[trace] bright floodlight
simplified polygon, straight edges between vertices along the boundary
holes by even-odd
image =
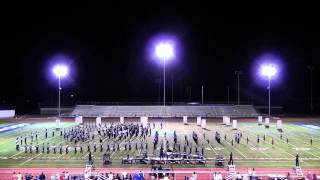
[[[273,76],[277,73],[277,70],[275,66],[273,65],[263,65],[261,71],[262,75],[269,77],[269,78]]]
[[[53,69],[53,73],[58,77],[63,77],[67,76],[68,72],[68,67],[64,65],[56,65]]]
[[[173,46],[169,43],[161,43],[157,45],[156,48],[156,54],[159,58],[166,59],[164,60],[171,58],[174,54]]]

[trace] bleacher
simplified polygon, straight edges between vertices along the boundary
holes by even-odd
[[[77,105],[71,113],[66,115],[76,116],[93,117],[99,116],[104,117],[118,117],[122,116],[127,117],[138,117],[142,116],[155,117],[180,117],[184,116],[193,117],[199,116],[204,117],[215,117],[230,116],[236,118],[253,117],[257,117],[258,114],[254,106],[250,105],[216,105],[190,106],[192,105],[184,106],[113,106],[83,105]]]

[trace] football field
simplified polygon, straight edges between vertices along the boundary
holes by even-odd
[[[283,130],[282,135],[276,128],[276,124],[272,120],[269,128],[265,128],[263,125],[259,126],[255,120],[238,120],[238,128],[236,130],[221,124],[221,120],[208,120],[206,129],[196,126],[196,122],[191,122],[187,125],[183,125],[181,119],[181,122],[167,120],[163,122],[163,129],[161,129],[159,121],[154,120],[150,120],[151,123],[155,122],[155,129],[152,129],[152,136],[147,136],[145,142],[141,136],[119,140],[113,139],[103,138],[103,151],[100,153],[99,136],[95,131],[95,139],[87,141],[83,144],[84,153],[74,152],[74,142],[68,141],[61,136],[59,131],[55,130],[55,122],[29,122],[23,127],[0,133],[0,167],[39,167],[43,168],[58,167],[84,167],[88,160],[87,143],[91,143],[91,150],[93,150],[93,145],[95,141],[97,145],[97,151],[93,153],[95,167],[102,167],[102,155],[105,153],[110,153],[112,160],[112,164],[106,167],[147,167],[142,164],[122,165],[120,160],[128,155],[133,156],[140,155],[143,151],[140,147],[141,142],[148,144],[148,156],[159,156],[159,149],[153,150],[153,142],[155,131],[159,131],[159,142],[165,139],[165,134],[170,143],[170,147],[172,147],[174,130],[178,134],[178,142],[183,143],[186,134],[190,142],[189,146],[192,147],[193,154],[195,154],[195,146],[200,152],[203,146],[204,151],[204,155],[207,159],[206,165],[175,164],[170,166],[179,167],[214,167],[215,158],[219,155],[224,156],[226,165],[231,151],[233,155],[235,166],[246,167],[278,167],[289,168],[295,166],[295,156],[299,154],[301,161],[301,166],[307,168],[320,168],[320,124],[315,121],[287,122],[283,123]],[[25,154],[24,141],[18,152],[15,148],[16,138],[28,135],[35,131],[39,132],[38,140],[33,140],[33,146],[38,142],[40,146],[40,152],[36,154],[34,146],[31,154],[29,151]],[[106,152],[106,147],[109,143],[110,147],[114,144],[119,144],[120,150]],[[49,143],[51,147],[50,153],[42,152],[42,143]],[[239,145],[234,140],[236,132],[242,132],[242,137]],[[215,131],[221,133],[221,144],[217,143],[214,138]],[[76,125],[71,122],[62,122],[62,128],[69,128]],[[198,146],[192,139],[192,134],[193,130],[198,135],[199,141]],[[4,127],[20,122],[0,122],[0,129]],[[124,145],[129,142],[133,145],[131,150],[125,150]],[[57,147],[57,153],[55,154],[51,151],[54,143]],[[63,153],[59,155],[59,144],[63,145]],[[65,153],[65,148],[68,143],[70,148],[68,154]],[[48,129],[48,138],[46,139],[44,135],[45,129]],[[109,123],[103,120],[102,125]],[[259,135],[260,143],[256,142]],[[52,131],[56,132],[53,138]],[[135,143],[139,144],[136,150]],[[28,144],[32,142],[29,137]],[[310,140],[310,139],[312,139],[312,146]],[[227,137],[225,141],[225,134]],[[249,140],[247,144],[247,137]]]

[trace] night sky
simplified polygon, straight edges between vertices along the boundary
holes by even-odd
[[[320,42],[319,13],[318,9],[299,5],[294,6],[287,4],[257,4],[253,7],[245,5],[231,7],[227,5],[164,3],[138,5],[120,4],[63,4],[13,4],[3,7],[1,14],[1,42],[2,46],[0,78],[1,80],[0,103],[13,106],[21,113],[33,112],[41,102],[53,106],[57,103],[57,79],[52,76],[51,69],[58,57],[65,57],[65,61],[71,68],[70,76],[62,81],[62,102],[66,105],[90,101],[109,102],[159,102],[159,82],[161,89],[160,99],[162,102],[162,67],[148,58],[147,46],[151,38],[164,33],[176,37],[180,45],[180,57],[167,64],[167,102],[171,104],[171,78],[173,82],[174,101],[185,102],[201,102],[201,85],[204,86],[205,102],[227,103],[227,87],[230,87],[230,101],[235,103],[237,96],[237,81],[234,71],[241,70],[240,82],[241,101],[248,104],[267,105],[267,84],[258,82],[254,73],[256,58],[266,53],[274,54],[281,59],[281,74],[272,87],[272,105],[284,106],[288,112],[309,112],[310,92],[310,72],[306,66],[314,65],[313,78],[314,85],[313,90],[315,111],[319,111],[319,78]]]

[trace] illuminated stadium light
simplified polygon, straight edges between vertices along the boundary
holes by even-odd
[[[277,74],[277,70],[275,66],[276,65],[270,64],[266,64],[268,65],[262,65],[260,68],[261,75],[264,76],[268,77],[268,95],[269,95],[268,100],[269,102],[268,111],[269,117],[271,113],[271,78]]]
[[[276,67],[274,65],[270,64],[268,65],[263,65],[261,68],[261,72],[263,76],[267,76],[268,78],[272,78],[271,77],[276,75],[277,71]]]
[[[171,43],[167,42],[163,42],[159,43],[156,47],[156,55],[164,61],[168,60],[174,56],[174,54],[173,45]]]
[[[172,42],[168,41],[160,41],[155,47],[155,53],[159,60],[163,61],[163,77],[164,81],[163,87],[164,85],[163,92],[163,105],[164,107],[166,102],[165,87],[165,77],[166,79],[165,73],[166,61],[172,59],[174,56],[174,46]]]
[[[148,59],[153,61],[159,65],[163,67],[163,106],[167,105],[166,104],[166,66],[169,64],[173,64],[178,63],[182,56],[182,53],[183,49],[179,39],[176,35],[169,33],[159,33],[150,38],[146,46],[147,53]]]
[[[54,65],[53,72],[55,75],[56,76],[59,78],[62,77],[66,77],[68,74],[68,67],[64,65],[56,65],[55,67]]]
[[[257,82],[261,85],[265,86],[266,83],[268,83],[267,87],[268,95],[268,105],[269,103],[268,110],[268,114],[270,117],[271,113],[271,82],[276,85],[282,77],[286,76],[285,75],[283,67],[283,57],[278,54],[279,53],[269,52],[264,52],[256,57],[253,65],[254,77],[258,80]]]
[[[61,111],[60,99],[62,98],[60,98],[61,94],[60,96],[61,87],[60,82],[62,77],[66,77],[67,76],[69,71],[67,66],[65,65],[57,65],[53,67],[53,72],[56,77],[58,77],[58,89],[59,87],[58,94],[58,117],[60,117]]]

